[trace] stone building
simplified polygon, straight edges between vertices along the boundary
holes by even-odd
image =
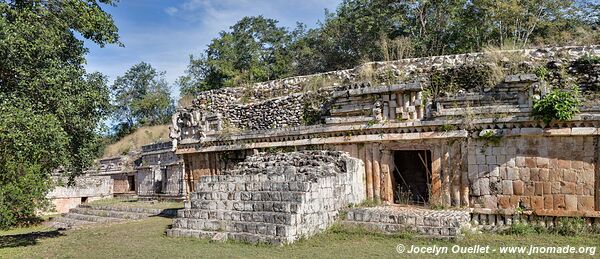
[[[68,179],[57,176],[52,178],[57,186],[46,196],[53,202],[56,212],[65,213],[80,204],[100,199],[118,197],[134,197],[144,199],[151,199],[182,200],[186,195],[184,185],[183,164],[181,160],[172,150],[172,142],[163,142],[142,146],[142,150],[125,155],[100,159],[95,167],[90,169],[83,175],[77,176],[72,184],[68,185]]]
[[[518,211],[530,211],[537,215],[597,217],[600,206],[599,147],[600,107],[592,98],[600,88],[599,77],[600,67],[593,57],[600,54],[600,46],[569,47],[466,54],[368,63],[353,69],[290,78],[255,84],[249,87],[227,88],[202,92],[192,106],[178,110],[174,116],[172,129],[173,147],[183,164],[183,193],[191,193],[207,179],[225,173],[247,157],[260,151],[329,150],[344,151],[363,162],[365,167],[365,197],[390,204],[402,203],[449,207],[467,207],[480,214],[510,215]],[[532,115],[533,103],[556,89],[565,89],[575,84],[583,94],[580,112],[569,120],[545,123]]]

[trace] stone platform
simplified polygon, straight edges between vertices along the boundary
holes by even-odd
[[[471,218],[469,210],[435,210],[418,207],[390,206],[377,206],[379,207],[353,208],[349,210],[342,224],[349,226],[357,226],[362,227],[368,230],[392,234],[392,233],[413,232],[423,236],[435,238],[455,238],[460,236],[462,227],[469,227]]]
[[[167,230],[167,236],[209,238],[222,240],[231,239],[254,243],[263,243],[280,244],[291,243],[300,238],[311,236],[325,229],[336,221],[340,210],[351,204],[361,203],[365,199],[364,166],[361,161],[349,157],[346,153],[334,151],[304,151],[299,152],[272,154],[263,154],[251,157],[223,175],[202,177],[196,188],[197,192],[191,194],[185,209],[178,212],[178,216],[173,223],[173,228]]]

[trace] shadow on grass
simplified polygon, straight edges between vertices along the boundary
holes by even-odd
[[[28,246],[37,244],[39,239],[59,237],[65,235],[56,230],[50,230],[52,231],[35,232],[20,234],[0,236],[0,249],[4,248]]]

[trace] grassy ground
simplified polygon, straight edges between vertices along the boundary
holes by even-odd
[[[233,242],[218,243],[190,238],[172,238],[164,236],[164,231],[171,223],[171,219],[156,217],[145,220],[111,225],[90,227],[83,229],[66,231],[62,233],[41,229],[33,229],[41,232],[26,234],[19,232],[0,232],[0,258],[123,258],[172,258],[191,257],[214,258],[283,258],[337,258],[408,257],[419,258],[424,257],[404,253],[399,255],[396,251],[396,246],[402,243],[405,247],[431,245],[450,247],[454,245],[466,246],[489,245],[496,247],[504,245],[521,246],[535,245],[540,246],[600,246],[600,236],[567,237],[555,235],[540,235],[534,234],[521,236],[488,234],[478,234],[468,235],[460,241],[449,241],[422,239],[409,236],[388,236],[377,234],[370,234],[363,231],[335,227],[324,233],[307,240],[302,240],[292,245],[275,247],[264,245],[252,245]],[[543,255],[538,257],[548,258],[561,257],[554,255]],[[564,257],[583,257],[580,255],[562,255]],[[457,255],[447,254],[440,257],[456,257]],[[507,257],[518,258],[524,255],[513,255]],[[499,254],[490,254],[486,257],[497,257]]]
[[[137,150],[141,149],[141,146],[161,141],[166,141],[170,140],[169,135],[169,125],[159,125],[155,126],[141,127],[130,134],[121,139],[117,142],[110,145],[106,147],[104,153],[104,157],[110,157],[119,155],[124,154],[128,152],[133,150]]]
[[[89,204],[117,206],[124,207],[138,207],[156,209],[170,209],[183,208],[184,206],[183,202],[172,202],[162,201],[158,202],[146,201],[138,201],[135,199],[120,199],[114,198],[116,199],[104,199],[91,202]]]

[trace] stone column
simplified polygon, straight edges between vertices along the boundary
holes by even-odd
[[[460,170],[461,176],[460,190],[461,200],[461,204],[459,205],[467,207],[469,206],[469,189],[468,166],[468,139],[463,141],[462,142],[461,147],[461,151],[462,161]]]
[[[373,191],[373,170],[372,172],[373,166],[372,167],[373,153],[372,146],[371,144],[367,144],[364,148],[365,156],[365,162],[366,184],[366,189],[367,197],[368,199],[372,199],[374,198]]]
[[[391,176],[391,167],[392,169],[391,160],[391,152],[387,149],[382,151],[381,172],[382,177],[381,180],[382,184],[381,185],[382,191],[381,196],[383,201],[387,204],[393,203],[393,188]]]
[[[432,150],[432,165],[431,178],[430,195],[429,200],[431,204],[436,205],[442,205],[441,200],[441,178],[440,174],[441,168],[441,148],[437,147]]]
[[[373,145],[373,189],[374,199],[378,201],[381,200],[381,166],[380,168],[381,160],[381,153],[378,144],[374,144],[376,145]]]

